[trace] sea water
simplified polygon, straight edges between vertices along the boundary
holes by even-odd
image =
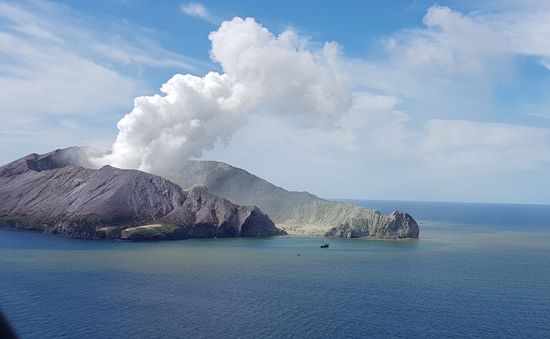
[[[312,337],[316,338],[371,337],[475,337],[550,338],[550,206],[536,205],[474,204],[373,201],[352,201],[359,205],[377,208],[386,213],[396,209],[410,212],[421,224],[420,240],[378,241],[355,239],[329,239],[330,249],[320,249],[321,238],[293,237],[277,237],[262,239],[219,239],[142,243],[77,240],[30,232],[0,231],[0,306],[21,338],[131,338]]]

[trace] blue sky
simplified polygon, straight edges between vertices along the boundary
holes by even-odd
[[[108,0],[102,1],[0,1],[0,100],[5,106],[0,115],[0,160],[3,164],[23,155],[78,144],[117,150],[108,163],[165,174],[189,158],[221,160],[246,169],[290,190],[307,190],[327,198],[353,198],[550,203],[550,5],[544,1],[348,1],[344,3],[323,1],[205,1],[197,2],[175,1]],[[154,96],[167,81],[162,95],[174,100],[149,98],[134,102],[136,96]],[[213,85],[221,87],[217,93],[200,91]],[[222,75],[201,78],[212,70]],[[175,74],[194,75],[170,79]]]

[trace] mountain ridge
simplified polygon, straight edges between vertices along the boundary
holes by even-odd
[[[191,160],[176,174],[168,177],[185,188],[197,184],[205,186],[214,193],[224,197],[238,204],[255,204],[273,220],[275,224],[290,234],[302,235],[358,237],[367,237],[393,239],[404,238],[419,238],[419,227],[415,220],[409,214],[396,211],[387,216],[374,209],[369,209],[346,203],[329,201],[318,197],[308,192],[288,191],[269,182],[247,171],[222,162],[212,161]]]
[[[75,157],[80,157],[82,149],[70,148],[40,155],[32,154],[0,167],[0,226],[14,228],[35,230],[79,238],[143,240],[182,239],[204,237],[265,236],[283,234],[264,213],[255,206],[239,206],[213,194],[203,187],[195,186],[186,190],[162,177],[135,170],[127,170],[106,166],[99,169],[86,168],[76,165]]]

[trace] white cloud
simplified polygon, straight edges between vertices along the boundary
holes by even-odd
[[[69,50],[86,58],[93,59],[97,62],[103,61],[114,62],[143,67],[153,66],[170,67],[177,67],[190,70],[196,70],[200,67],[204,67],[206,63],[173,53],[159,46],[151,39],[147,38],[147,30],[121,21],[115,23],[87,17],[62,5],[46,1],[36,2],[24,2],[16,4],[0,0],[0,19],[5,23],[2,32],[39,45],[47,44]]]
[[[423,18],[424,27],[415,29],[406,29],[381,40],[381,46],[386,52],[383,58],[375,60],[356,60],[352,66],[355,72],[362,75],[354,78],[356,85],[375,91],[407,99],[416,100],[431,105],[425,109],[432,109],[437,105],[451,107],[457,103],[449,102],[449,98],[461,96],[477,96],[491,88],[494,82],[507,82],[513,71],[514,53],[511,49],[509,39],[505,34],[491,25],[484,16],[466,15],[446,7],[432,6]],[[460,93],[460,95],[449,95],[449,93]]]
[[[550,166],[550,129],[499,123],[440,118],[432,114],[420,119],[408,111],[411,93],[429,98],[445,94],[440,100],[446,109],[454,99],[461,114],[477,104],[480,97],[471,97],[473,106],[465,106],[464,92],[448,90],[461,88],[455,84],[462,81],[474,92],[479,90],[479,79],[491,82],[493,66],[510,65],[512,52],[505,38],[481,20],[441,7],[432,7],[424,18],[427,29],[404,32],[393,37],[386,44],[391,57],[386,63],[344,59],[340,54],[338,44],[326,43],[322,49],[312,48],[308,40],[291,31],[275,35],[252,19],[235,18],[222,24],[218,30],[210,34],[212,59],[223,67],[224,74],[210,73],[204,78],[178,74],[164,85],[160,95],[138,98],[132,111],[119,122],[119,134],[111,156],[103,160],[117,165],[161,173],[177,170],[186,159],[204,156],[241,165],[277,182],[286,179],[293,188],[319,187],[318,193],[328,192],[334,183],[325,179],[345,171],[361,176],[394,178],[393,188],[417,180],[432,186],[491,174],[507,174],[541,170]],[[336,180],[352,192],[362,186],[350,183],[346,176]],[[472,36],[489,39],[495,43],[487,46]],[[412,92],[401,92],[398,87],[412,87]],[[485,114],[478,106],[474,116]],[[368,78],[365,86],[356,78]],[[281,161],[296,166],[281,166]],[[235,141],[227,142],[236,132]],[[382,180],[378,186],[383,191]]]
[[[181,9],[183,13],[189,16],[201,19],[211,23],[218,24],[219,22],[209,11],[205,6],[200,3],[193,2],[193,3],[182,4]]]
[[[424,17],[423,22],[426,28],[406,31],[391,38],[392,44],[389,44],[388,48],[395,63],[410,71],[419,72],[435,72],[467,77],[478,75],[486,71],[492,61],[506,50],[506,40],[502,35],[481,22],[445,7],[434,6],[430,8]]]
[[[326,196],[344,196],[393,198],[422,196],[424,189],[431,194],[457,191],[473,182],[482,186],[484,180],[493,176],[516,179],[526,173],[539,173],[532,180],[549,178],[541,174],[550,167],[550,129],[502,123],[486,109],[493,88],[511,80],[517,56],[531,56],[548,68],[548,6],[526,2],[504,10],[461,13],[440,5],[430,8],[423,19],[423,27],[399,32],[382,41],[386,56],[373,60],[352,60],[342,57],[339,46],[331,42],[320,46],[288,29],[277,36],[251,18],[226,21],[210,36],[212,61],[221,65],[222,73],[211,72],[203,76],[177,74],[165,83],[157,95],[137,97],[132,110],[119,121],[117,137],[110,156],[99,161],[163,174],[177,168],[189,158],[205,157],[228,161],[290,188],[311,190]],[[48,138],[48,144],[73,143],[84,130],[70,115],[85,116],[93,126],[103,113],[109,115],[128,104],[138,91],[142,92],[139,80],[113,67],[177,67],[192,70],[204,69],[205,64],[175,54],[161,48],[151,40],[138,38],[122,39],[109,37],[108,31],[97,32],[67,8],[47,3],[37,3],[43,10],[38,11],[0,1],[0,46],[0,98],[4,107],[0,140],[11,140],[11,146],[21,145],[47,121],[42,133],[62,132],[64,137]],[[217,21],[203,5],[195,3],[181,6],[184,13],[212,22]],[[543,181],[531,191],[550,187],[550,181]],[[547,112],[534,104],[530,111]]]
[[[240,88],[230,76],[211,72],[202,78],[190,75],[175,75],[161,87],[162,96],[158,95],[139,97],[134,100],[134,109],[120,120],[117,125],[119,132],[112,149],[112,153],[104,159],[97,159],[100,163],[105,162],[121,168],[134,168],[155,173],[166,173],[181,166],[188,158],[201,156],[204,149],[211,148],[215,141],[228,138],[242,121],[244,112],[235,109],[242,109]]]
[[[546,119],[550,119],[550,112],[532,112],[527,114],[529,115],[540,118]]]
[[[77,30],[70,26],[61,27],[59,23],[54,23],[53,16],[59,15],[64,9],[45,3],[37,3],[44,7],[41,15],[26,9],[6,2],[0,2],[0,19],[3,24],[0,33],[0,44],[3,48],[0,52],[0,101],[4,104],[0,115],[4,120],[15,115],[46,121],[56,115],[74,115],[99,114],[126,106],[127,100],[137,93],[141,86],[138,81],[98,62],[82,54],[68,42],[69,37],[61,32],[63,29],[72,34]],[[89,41],[94,41],[84,33],[83,38]]]
[[[219,140],[227,140],[251,113],[283,116],[290,121],[304,127],[320,127],[333,125],[351,107],[351,94],[345,84],[345,78],[340,74],[337,45],[327,44],[319,51],[309,49],[307,42],[288,30],[277,37],[252,19],[235,18],[222,24],[220,28],[208,36],[212,43],[211,57],[222,65],[224,74],[211,72],[203,77],[177,74],[160,88],[163,94],[136,98],[133,110],[118,122],[119,133],[113,147],[112,154],[98,162],[107,162],[119,167],[134,168],[164,174],[181,168],[182,163],[191,157],[199,157]]]
[[[234,18],[233,20],[224,22],[218,30],[209,35],[212,45],[211,55],[214,60],[220,63],[224,71],[232,76],[247,89],[247,96],[260,110],[278,114],[287,114],[304,125],[309,125],[329,122],[349,109],[351,102],[351,95],[346,76],[341,70],[339,48],[335,43],[326,43],[321,50],[313,50],[309,45],[307,40],[288,30],[276,36],[251,18],[244,19]]]
[[[535,6],[533,2],[520,2],[510,10],[474,12],[470,14],[465,14],[443,6],[434,6],[429,9],[423,19],[425,28],[406,30],[388,39],[386,46],[396,60],[411,67],[426,67],[452,74],[464,76],[482,73],[493,70],[492,63],[513,54],[526,55],[546,58],[550,56],[550,5],[540,2]]]
[[[363,98],[357,100],[357,106],[345,117],[340,129],[305,129],[298,126],[273,121],[276,117],[265,119],[254,117],[237,133],[229,144],[220,144],[204,155],[206,159],[219,160],[240,166],[283,187],[295,190],[306,190],[327,198],[344,197],[391,199],[457,200],[470,201],[548,202],[546,193],[550,186],[548,171],[550,167],[550,129],[508,124],[458,120],[433,119],[423,122],[413,120],[404,112],[400,111],[394,98],[365,93]]]
[[[173,53],[158,46],[143,29],[127,24],[108,24],[96,18],[89,18],[62,5],[49,2],[16,2],[0,1],[0,93],[2,129],[0,140],[4,148],[14,149],[15,135],[25,136],[31,133],[43,136],[45,131],[53,134],[36,146],[48,145],[58,147],[64,146],[55,134],[64,133],[64,140],[73,140],[69,144],[79,143],[90,135],[102,135],[95,140],[105,137],[105,131],[112,133],[111,127],[120,111],[126,111],[133,98],[146,89],[145,81],[137,76],[143,69],[154,67],[176,67],[180,69],[197,70],[206,64]],[[68,120],[81,125],[74,128],[65,128],[58,122]],[[2,150],[2,156],[7,157],[8,150]]]
[[[42,44],[9,34],[0,33],[0,45],[9,47],[2,52],[2,58],[17,60],[12,63],[7,63],[2,66],[2,74],[0,78],[0,100],[3,104],[2,115],[8,116],[16,114],[46,117],[50,115],[60,115],[69,114],[73,115],[92,114],[100,107],[120,108],[127,105],[126,101],[137,93],[138,87],[137,81],[74,53],[62,47]]]
[[[462,173],[492,173],[511,172],[547,168],[550,164],[550,129],[499,123],[487,123],[459,120],[439,120],[435,119],[429,121],[425,127],[425,134],[420,141],[420,154],[423,154],[425,159],[436,163],[442,167]]]
[[[515,53],[534,56],[538,56],[546,58],[550,57],[550,3],[546,1],[531,1],[528,0],[511,2],[509,9],[501,11],[496,14],[485,14],[480,18],[496,31],[501,32],[508,40],[510,44],[509,49]]]

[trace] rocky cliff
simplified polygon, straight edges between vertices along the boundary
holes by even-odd
[[[264,213],[254,206],[238,206],[223,198],[208,192],[205,187],[196,186],[185,190],[168,180],[158,176],[134,170],[124,170],[106,166],[96,170],[82,167],[90,165],[81,148],[69,148],[42,155],[32,154],[0,168],[0,227],[28,229],[82,238],[102,238],[135,240],[180,239],[207,237],[269,236],[283,234]]]
[[[357,216],[343,220],[338,226],[332,228],[326,232],[326,236],[344,237],[349,238],[370,237],[380,239],[391,239],[414,238],[418,238],[419,232],[419,227],[415,220],[408,214],[395,211],[388,216],[384,216],[379,213],[375,213],[367,217],[361,216]]]
[[[184,187],[188,187],[197,184],[205,186],[212,192],[239,204],[254,204],[266,212],[275,223],[290,234],[339,236],[340,237],[367,237],[387,239],[410,238],[419,238],[419,228],[416,222],[410,215],[401,213],[397,211],[388,216],[384,216],[377,210],[364,208],[349,204],[333,202],[321,199],[307,192],[292,192],[276,186],[244,170],[236,168],[224,163],[212,161],[189,161],[181,171],[170,179]]]

